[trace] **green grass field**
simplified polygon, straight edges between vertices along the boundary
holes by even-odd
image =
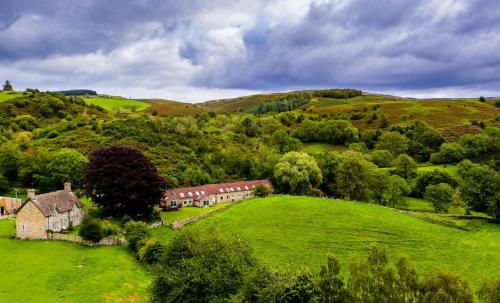
[[[117,111],[129,111],[127,112],[136,111],[142,111],[150,107],[152,105],[145,102],[134,100],[127,99],[120,97],[113,97],[97,96],[95,97],[91,97],[85,98],[85,102],[88,104],[98,105],[108,110]]]
[[[340,151],[338,152],[344,151],[348,148],[344,147],[346,146],[328,144],[326,143],[306,143],[308,144],[304,144],[301,150],[303,152],[309,153],[311,154],[315,153],[319,153],[327,151]]]
[[[0,102],[6,101],[23,95],[22,94],[21,92],[10,92],[0,91]]]
[[[9,239],[0,239],[0,254],[2,261],[0,273],[0,302],[143,302],[147,301],[147,288],[151,279],[150,275],[136,261],[134,257],[126,247],[108,247],[92,248],[68,243],[52,241],[28,241]]]
[[[452,165],[448,164],[449,165],[437,165],[423,166],[418,168],[418,171],[425,172],[429,171],[440,170],[444,171],[453,176],[457,175],[458,171],[458,167],[456,165]]]
[[[165,224],[169,224],[177,221],[181,221],[201,215],[229,205],[229,202],[225,202],[221,203],[218,203],[211,207],[204,208],[194,207],[184,207],[176,211],[162,212],[161,216]]]
[[[325,261],[328,254],[336,254],[345,270],[354,255],[365,255],[372,245],[382,245],[387,247],[393,260],[401,256],[407,256],[422,275],[442,269],[446,269],[460,274],[469,280],[475,288],[484,276],[491,276],[500,271],[500,225],[486,224],[474,231],[467,231],[427,222],[421,219],[370,204],[317,198],[275,196],[270,198],[249,200],[233,206],[227,210],[186,227],[192,229],[209,230],[213,228],[224,233],[238,235],[247,240],[261,259],[268,263],[286,268],[297,268],[305,265],[317,270]],[[167,242],[178,232],[162,227],[154,231],[157,237]]]
[[[15,219],[2,219],[4,220],[0,220],[0,237],[7,237],[14,236],[16,230]]]

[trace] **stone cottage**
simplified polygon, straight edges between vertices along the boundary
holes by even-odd
[[[254,188],[258,185],[267,186],[272,193],[273,188],[272,184],[269,180],[265,179],[263,180],[241,181],[228,183],[210,184],[193,187],[177,188],[166,191],[161,202],[162,209],[176,209],[189,206],[202,207],[209,207],[217,203],[224,202],[233,202],[254,197]]]
[[[65,183],[64,190],[57,191],[39,195],[35,195],[35,190],[28,190],[28,199],[21,205],[16,214],[16,234],[18,238],[25,239],[46,239],[48,231],[58,232],[62,230],[67,229],[70,225],[75,226],[81,224],[84,216],[83,205],[76,195],[72,192],[70,183]]]
[[[22,200],[20,199],[8,197],[0,197],[0,217],[14,214],[17,209],[22,205]]]

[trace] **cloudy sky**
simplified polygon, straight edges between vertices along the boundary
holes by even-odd
[[[284,91],[311,88],[352,87],[370,91],[418,97],[500,96],[500,0],[287,0],[265,1],[212,0],[183,0],[0,0],[0,80],[9,79],[17,89],[32,87],[48,90],[87,88],[103,93],[135,97],[159,97],[193,102],[270,91]]]

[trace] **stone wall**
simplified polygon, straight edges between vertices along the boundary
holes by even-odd
[[[56,233],[49,233],[47,238],[50,240],[64,241],[68,242],[77,243],[89,246],[106,246],[123,245],[128,242],[123,238],[113,237],[108,237],[103,239],[99,242],[95,243],[90,241],[84,240],[81,236],[75,235],[64,234]]]

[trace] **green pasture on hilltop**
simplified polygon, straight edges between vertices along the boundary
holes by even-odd
[[[87,104],[91,104],[100,106],[108,110],[115,111],[130,111],[128,112],[137,111],[142,111],[150,107],[152,105],[145,102],[135,100],[127,99],[121,97],[105,96],[97,96],[95,97],[89,97],[84,99]]]
[[[151,279],[150,275],[142,266],[138,264],[131,252],[124,246],[105,247],[93,248],[75,244],[53,241],[31,241],[0,238],[0,256],[2,256],[2,264],[0,272],[0,302],[147,302],[147,288]]]
[[[256,255],[267,263],[286,268],[299,268],[306,265],[318,271],[320,265],[324,264],[327,256],[332,254],[338,257],[343,268],[347,268],[352,257],[356,255],[364,256],[372,245],[387,246],[393,261],[405,255],[423,276],[442,269],[458,273],[470,281],[474,289],[485,276],[492,276],[500,271],[500,226],[487,223],[472,231],[466,231],[433,223],[389,209],[366,203],[341,201],[321,198],[281,196],[274,196],[268,198],[254,199],[242,202],[185,228],[208,232],[213,229],[229,234],[240,236],[248,241],[255,251]],[[154,231],[158,238],[168,243],[177,232],[164,226]]]
[[[9,91],[0,91],[0,102],[6,101],[11,99],[16,98],[20,96],[22,96],[22,94],[21,92]]]

